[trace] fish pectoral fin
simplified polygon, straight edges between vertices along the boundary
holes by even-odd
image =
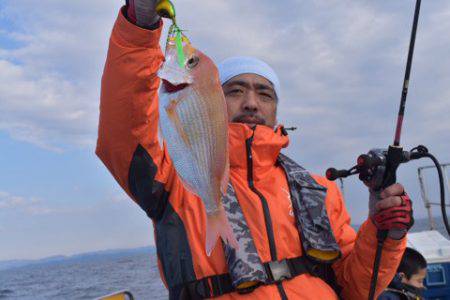
[[[211,215],[207,215],[206,234],[206,250],[207,256],[211,255],[212,251],[217,243],[218,238],[221,237],[224,243],[229,245],[238,251],[239,245],[237,240],[234,234],[224,210],[225,209],[220,209],[218,212]]]
[[[158,132],[157,133],[157,137],[158,143],[160,150],[163,150],[164,148],[164,139],[161,128],[161,124],[159,122],[158,124],[158,129],[157,127]]]
[[[167,105],[166,104],[165,109],[168,114],[173,113],[176,111],[176,107],[180,101],[180,100],[175,99],[171,99]]]
[[[178,104],[181,100],[171,100],[167,106],[165,106],[165,109],[167,113],[167,115],[169,119],[173,124],[179,135],[185,144],[187,146],[191,146],[191,144],[189,138],[182,125],[182,123],[176,109]]]
[[[223,177],[221,178],[220,185],[220,190],[223,196],[225,196],[227,193],[227,191],[229,183],[229,164],[228,160],[225,167],[225,171],[223,173]]]

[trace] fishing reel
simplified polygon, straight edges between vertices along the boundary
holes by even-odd
[[[366,185],[377,193],[396,182],[396,171],[399,165],[409,161],[426,157],[430,158],[435,165],[438,173],[439,181],[442,215],[445,227],[450,236],[450,225],[448,220],[446,211],[445,194],[444,179],[442,170],[438,161],[428,150],[425,146],[420,145],[408,151],[404,151],[402,147],[395,145],[390,145],[388,149],[372,149],[366,154],[360,155],[357,159],[357,164],[351,168],[338,170],[334,168],[329,168],[326,172],[327,179],[333,181],[339,178],[343,178],[354,175],[359,174],[359,179],[365,183]],[[378,272],[384,240],[385,240],[388,234],[388,230],[377,230],[377,246],[374,263],[368,300],[373,300],[375,293],[377,282]]]
[[[391,146],[387,149],[376,148],[371,150],[366,154],[362,154],[357,158],[356,165],[349,169],[343,169],[339,170],[335,168],[331,168],[327,169],[326,174],[327,179],[333,181],[339,178],[343,178],[354,175],[359,174],[359,179],[365,183],[370,188],[376,191],[386,187],[396,182],[396,171],[399,165],[407,162],[427,156],[428,150],[425,146],[420,145],[408,151],[404,151],[401,146]]]

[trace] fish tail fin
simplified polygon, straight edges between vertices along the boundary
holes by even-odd
[[[211,215],[207,215],[206,234],[206,252],[209,257],[216,244],[219,237],[221,237],[225,244],[229,244],[230,245],[237,250],[240,247],[235,237],[231,227],[226,216],[224,209],[220,209],[217,213]]]

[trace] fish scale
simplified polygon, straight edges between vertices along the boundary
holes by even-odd
[[[195,170],[196,175],[188,174],[182,176],[186,178],[191,175],[193,179],[203,179],[201,180],[196,180],[195,185],[199,187],[198,191],[208,191],[207,185],[211,185],[211,178],[201,171],[209,169],[212,161],[211,137],[212,135],[208,126],[203,126],[196,117],[200,117],[200,120],[204,120],[208,117],[201,103],[197,103],[198,97],[192,97],[192,99],[187,99],[179,106],[177,111],[183,124],[187,124],[191,123],[192,126],[186,126],[186,135],[194,138],[190,141],[192,144],[192,150],[186,149],[186,151],[189,151],[198,163],[198,167]],[[219,208],[215,205],[206,205],[209,204],[215,204],[215,201],[205,201],[205,205],[207,212],[214,212]],[[212,195],[208,195],[208,193],[199,192],[201,198],[212,198]],[[196,142],[199,140],[203,140],[203,142]]]

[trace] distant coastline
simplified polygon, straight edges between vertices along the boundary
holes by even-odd
[[[6,260],[0,261],[0,271],[16,268],[25,267],[32,265],[55,264],[66,262],[83,261],[96,260],[100,258],[105,258],[105,259],[125,257],[131,254],[136,254],[145,253],[152,254],[156,253],[156,248],[153,246],[144,246],[146,247],[141,247],[129,249],[117,249],[103,250],[83,253],[71,255],[57,255],[44,258],[40,259]]]

